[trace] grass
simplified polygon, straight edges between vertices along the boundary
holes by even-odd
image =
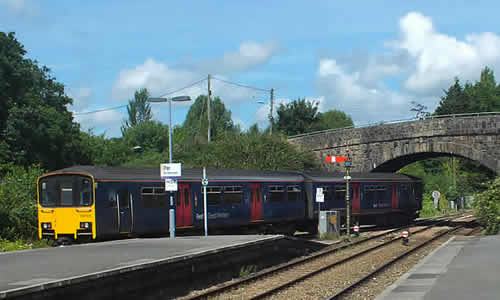
[[[24,250],[30,249],[43,248],[48,248],[53,246],[53,242],[45,240],[17,240],[13,241],[2,239],[0,237],[0,252],[4,252]]]

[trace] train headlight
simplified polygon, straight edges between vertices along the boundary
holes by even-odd
[[[84,229],[88,229],[91,228],[91,223],[89,222],[80,222],[80,228]]]
[[[43,223],[41,224],[43,229],[51,229],[51,223]]]

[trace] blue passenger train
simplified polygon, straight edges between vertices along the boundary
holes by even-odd
[[[160,168],[139,168],[76,166],[41,175],[37,182],[38,198],[39,238],[52,238],[56,240],[107,239],[120,236],[164,234],[169,232],[169,192],[165,192],[164,182],[160,177]],[[322,172],[269,171],[208,169],[207,204],[208,225],[210,230],[229,228],[245,228],[251,231],[292,233],[296,230],[315,231],[317,227],[318,210],[345,210],[345,186],[343,175]],[[351,192],[353,217],[362,222],[405,222],[415,217],[421,206],[421,183],[419,179],[403,175],[380,173],[352,174]],[[178,181],[178,190],[175,194],[176,229],[203,228],[203,191],[201,181],[202,169],[184,169]],[[315,190],[321,186],[325,194],[325,201],[318,209]]]

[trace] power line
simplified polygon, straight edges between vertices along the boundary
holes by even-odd
[[[270,92],[270,89],[264,89],[251,86],[241,84],[220,79],[216,77],[212,77],[213,79],[229,84],[245,88],[252,89],[265,92]]]
[[[109,108],[102,109],[91,111],[75,113],[72,114],[76,115],[83,115],[95,113],[107,111],[119,109],[126,107],[128,106],[126,105],[120,105],[122,106],[118,106]]]
[[[183,87],[173,91],[165,93],[159,96],[159,97],[163,97],[167,95],[173,94],[183,90],[189,88],[202,82],[208,79],[204,78],[203,78],[195,82]]]

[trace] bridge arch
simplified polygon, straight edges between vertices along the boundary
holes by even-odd
[[[477,162],[498,175],[500,167],[500,113],[492,115],[470,115],[459,117],[454,116],[441,118],[437,118],[400,123],[386,124],[361,128],[353,128],[315,133],[289,138],[289,142],[312,150],[321,162],[321,168],[332,171],[343,171],[343,166],[339,164],[327,164],[325,158],[329,155],[344,155],[349,152],[353,160],[353,172],[369,172],[374,171],[393,172],[408,164],[425,159],[443,156],[456,156],[466,158]]]

